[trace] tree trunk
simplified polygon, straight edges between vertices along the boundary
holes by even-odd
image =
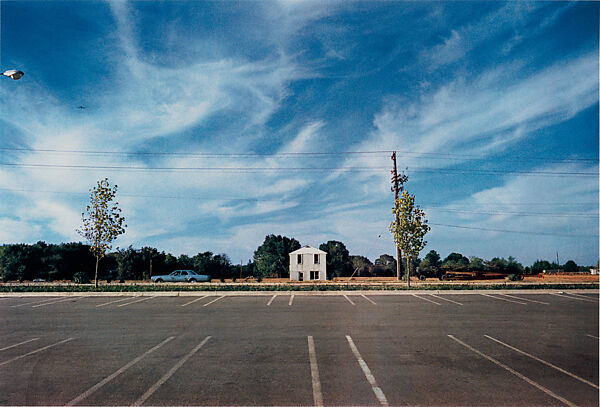
[[[407,288],[410,289],[410,276],[411,262],[411,258],[409,257],[407,257],[407,263],[406,267],[407,273]]]
[[[97,289],[98,285],[98,270],[99,256],[96,256],[95,276],[95,286]]]
[[[401,264],[402,258],[402,254],[401,250],[397,245],[397,268],[396,272],[397,276],[397,280],[400,281],[402,277],[401,273],[402,269]]]

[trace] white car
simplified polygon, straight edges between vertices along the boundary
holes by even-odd
[[[152,276],[151,280],[156,283],[169,282],[211,282],[211,275],[203,275],[199,274],[192,270],[176,270],[168,275],[164,275]]]

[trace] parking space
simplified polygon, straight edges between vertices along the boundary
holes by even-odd
[[[214,293],[180,297],[141,296],[135,297],[97,297],[9,298],[0,302],[0,405],[384,405],[598,405],[598,308],[591,297],[579,302],[576,295],[530,294],[525,293],[453,294],[419,292],[414,295],[345,294],[320,296],[285,293],[256,296],[225,296]]]

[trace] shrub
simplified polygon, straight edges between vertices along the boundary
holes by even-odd
[[[78,272],[73,275],[73,282],[75,282],[77,284],[89,284],[90,282],[90,280],[88,276],[85,272]]]

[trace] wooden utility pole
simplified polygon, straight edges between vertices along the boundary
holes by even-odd
[[[393,162],[392,179],[392,186],[391,190],[395,193],[395,205],[399,198],[399,192],[403,190],[403,185],[409,178],[404,174],[398,175],[397,171],[396,154],[396,150],[392,154],[391,158]],[[396,244],[397,253],[397,279],[400,280],[401,278],[402,264],[401,266],[402,259],[402,255],[401,250],[398,244]],[[398,226],[400,222],[399,217],[399,213],[400,212],[396,211],[396,223]],[[410,280],[408,283],[410,288]]]

